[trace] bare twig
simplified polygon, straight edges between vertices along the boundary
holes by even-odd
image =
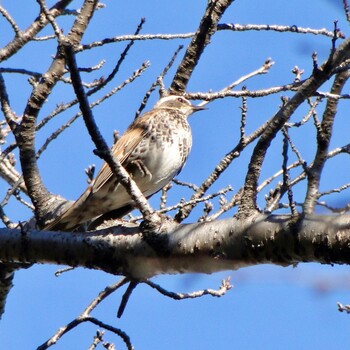
[[[308,99],[308,102],[311,108],[309,110],[307,114],[303,117],[301,121],[292,123],[286,123],[286,127],[299,127],[303,125],[308,122],[314,113],[316,108],[319,104],[321,102],[321,98],[317,98],[315,102],[312,103],[310,99]]]
[[[134,280],[130,280],[130,282],[128,286],[126,291],[123,296],[117,313],[117,317],[120,318],[123,314],[127,303],[133,291],[139,283],[138,281]]]
[[[281,185],[287,189],[288,198],[292,216],[296,216],[298,214],[296,209],[295,202],[294,202],[292,189],[290,185],[290,178],[288,170],[288,143],[289,145],[288,129],[285,127],[281,129],[284,136],[283,141],[283,148],[282,152],[283,160],[282,166],[283,174],[283,185]]]
[[[8,22],[11,26],[14,32],[16,37],[18,37],[21,33],[21,31],[19,27],[15,21],[7,11],[1,6],[0,7],[0,13]]]
[[[172,206],[166,207],[156,211],[157,213],[162,214],[169,212],[173,210],[186,208],[188,206],[192,208],[196,206],[199,203],[208,201],[216,197],[221,196],[226,194],[227,192],[232,191],[232,187],[230,185],[225,188],[214,193],[201,198],[197,198],[188,200],[189,201],[182,200],[178,203]],[[134,217],[129,221],[133,222],[137,222],[143,218],[139,216],[138,217]]]
[[[10,57],[17,53],[20,49],[34,38],[48,23],[47,16],[43,15],[37,18],[26,30],[18,33],[13,40],[0,50],[0,62],[7,60]],[[66,7],[73,0],[60,0],[55,5],[50,8],[50,13],[54,18],[61,15],[64,11]]]
[[[160,94],[162,98],[165,93],[164,88],[162,83],[163,79],[169,70],[172,66],[176,58],[183,47],[184,46],[180,45],[175,52],[169,62],[158,77],[157,78],[155,82],[153,82],[151,86],[145,95],[142,102],[135,115],[135,119],[139,116],[145,107],[150,96],[157,86],[160,86]]]
[[[213,207],[214,207],[212,203],[208,201],[206,201],[204,205],[203,212],[202,216],[200,218],[199,216],[198,222],[201,222],[206,221],[210,213],[213,209]]]
[[[5,83],[3,76],[0,71],[0,97],[1,109],[5,117],[6,121],[10,128],[13,133],[14,131],[17,126],[18,118],[15,114],[11,108],[9,99]]]
[[[172,188],[173,184],[174,183],[170,182],[164,187],[163,187],[161,196],[160,201],[160,209],[164,209],[166,206],[167,201],[167,197],[168,191]]]
[[[179,180],[175,178],[175,179],[171,180],[177,185],[187,187],[193,190],[193,191],[197,191],[198,190],[198,186],[192,183],[184,182]]]
[[[14,228],[18,225],[14,223],[13,223],[5,213],[1,204],[0,207],[0,218],[1,220],[7,228],[13,229]]]
[[[104,300],[110,295],[118,289],[129,281],[126,277],[116,283],[105,288],[86,308],[79,316],[72,321],[66,325],[62,327],[49,339],[44,343],[37,348],[39,350],[44,350],[48,348],[57,343],[57,342],[62,336],[82,323],[86,322],[90,322],[95,324],[116,334],[121,337],[124,342],[129,350],[133,349],[129,336],[121,330],[112,326],[106,324],[90,316],[91,312]]]
[[[37,0],[38,3],[41,9],[42,13],[44,13],[44,14],[51,25],[54,31],[56,38],[57,36],[58,41],[60,41],[63,39],[63,35],[61,30],[55,21],[55,20],[50,11],[47,7],[45,1],[46,0]]]
[[[350,21],[350,10],[348,2],[348,0],[343,0],[343,5],[346,18],[349,23]]]
[[[350,312],[350,305],[344,305],[338,302],[337,304],[338,306],[338,311],[343,312],[345,312],[349,314]]]
[[[96,335],[94,337],[93,343],[91,345],[88,350],[93,350],[97,348],[95,347],[97,347],[99,343],[103,342],[103,336],[105,332],[103,331],[98,330],[96,333]]]
[[[305,28],[294,25],[290,26],[278,25],[263,25],[249,24],[245,25],[235,24],[218,24],[218,30],[222,30],[245,31],[266,31],[287,32],[291,32],[303,34],[323,35],[329,37],[334,37],[334,31],[329,31],[325,29],[319,29]],[[341,38],[345,38],[344,34],[338,31],[337,37]]]
[[[233,287],[230,282],[230,276],[222,281],[220,288],[217,290],[210,289],[200,290],[195,292],[189,293],[177,293],[171,292],[163,288],[157,284],[149,280],[141,281],[143,283],[148,285],[162,294],[173,299],[178,300],[191,299],[201,297],[205,295],[210,295],[216,297],[220,297],[226,294],[228,290],[229,290]]]
[[[217,24],[217,31],[227,30],[238,31],[265,31],[288,32],[300,34],[304,34],[321,35],[329,37],[333,37],[334,33],[331,31],[324,29],[318,29],[306,28],[293,25],[294,26],[272,25],[261,25],[249,24],[245,25],[239,24]],[[132,35],[126,35],[113,37],[104,39],[100,41],[96,41],[89,44],[81,45],[78,47],[78,51],[88,50],[93,48],[102,46],[108,44],[124,41],[134,40],[135,41],[162,40],[187,39],[191,38],[197,33],[189,32],[191,33],[175,34],[154,34]],[[339,37],[343,38],[345,37],[343,33],[338,33]]]
[[[325,202],[323,201],[317,201],[317,205],[320,206],[327,208],[330,211],[334,214],[342,215],[345,214],[350,211],[350,204],[348,204],[343,207],[338,207],[336,208],[331,206]]]
[[[219,163],[208,177],[201,185],[192,196],[190,200],[195,200],[202,197],[204,194],[220,176],[228,167],[232,162],[235,159],[239,157],[243,149],[249,144],[258,138],[265,130],[271,121],[267,121],[261,126],[256,130],[248,136],[240,140],[236,146],[228,153],[224,157]],[[189,216],[194,206],[188,205],[180,210],[175,216],[175,220],[178,222],[182,222],[186,218]],[[221,210],[226,210],[224,206]]]
[[[318,196],[318,198],[322,198],[320,197],[328,195],[335,193],[339,193],[349,188],[350,187],[350,183],[348,183],[341,186],[342,187],[332,189],[327,191],[320,192]]]
[[[96,93],[104,87],[111,81],[112,81],[119,70],[121,65],[128,53],[133,44],[132,40],[125,48],[121,54],[114,68],[107,78],[102,80],[99,85],[90,90],[86,93],[88,97]],[[38,129],[42,128],[47,122],[58,114],[66,110],[79,102],[76,98],[68,103],[61,105],[55,109],[55,111],[48,116],[49,117],[44,118],[38,126]],[[134,71],[134,75],[126,81],[124,85],[122,83],[120,89],[129,82],[133,81],[135,77],[140,75],[135,72]],[[135,33],[138,33],[140,31],[145,20],[141,18],[141,21],[137,28]],[[149,62],[145,62],[142,66],[139,71],[143,71],[142,67],[147,66],[146,68],[149,66]],[[76,48],[74,52],[77,52]],[[73,123],[72,119],[71,120]]]

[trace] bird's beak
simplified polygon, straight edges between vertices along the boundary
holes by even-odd
[[[203,106],[196,105],[192,105],[193,113],[201,110],[206,110],[207,108]]]

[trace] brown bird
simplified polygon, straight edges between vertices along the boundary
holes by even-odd
[[[183,97],[172,95],[160,99],[150,111],[135,119],[118,141],[112,146],[112,152],[134,180],[143,194],[148,198],[160,190],[180,172],[186,161],[192,145],[192,136],[190,127],[187,121],[189,115],[205,108],[193,105]],[[73,231],[82,224],[99,217],[99,222],[103,218],[120,218],[133,209],[131,198],[112,172],[108,164],[104,163],[95,179],[81,196],[68,209],[46,226],[45,230]]]

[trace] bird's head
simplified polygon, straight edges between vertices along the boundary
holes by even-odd
[[[179,111],[185,115],[188,116],[193,113],[197,111],[207,109],[201,106],[192,105],[188,100],[181,96],[171,95],[170,96],[164,97],[159,100],[153,108],[157,108],[162,109],[162,108],[169,109],[174,109]]]

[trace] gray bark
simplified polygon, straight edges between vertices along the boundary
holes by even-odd
[[[294,217],[287,215],[259,215],[243,220],[239,220],[234,218],[201,223],[179,225],[172,222],[160,233],[141,232],[139,225],[127,227],[119,226],[103,230],[86,233],[53,232],[32,230],[25,232],[18,230],[0,229],[0,263],[38,263],[61,264],[97,269],[113,274],[130,276],[136,278],[145,278],[159,274],[200,272],[201,273],[210,273],[223,270],[232,270],[258,264],[275,264],[285,266],[302,262],[314,262],[330,264],[350,264],[350,215],[333,216],[315,215]]]

